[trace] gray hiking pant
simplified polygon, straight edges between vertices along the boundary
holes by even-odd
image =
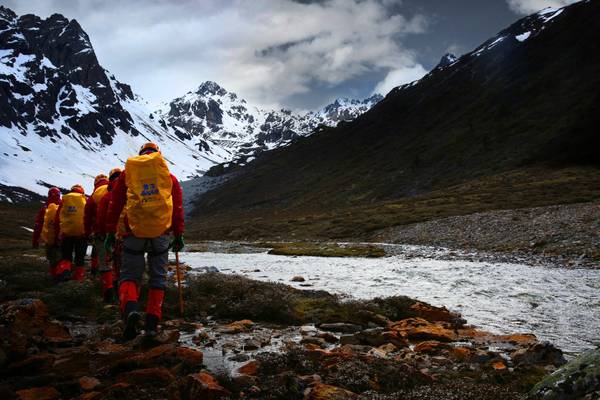
[[[166,285],[166,275],[168,260],[169,235],[164,235],[156,238],[147,239],[130,236],[123,238],[123,244],[122,261],[119,282],[130,281],[134,281],[140,287],[145,267],[145,257],[146,253],[149,271],[149,288],[164,289]]]
[[[105,235],[94,236],[94,243],[93,245],[96,251],[98,258],[98,271],[102,273],[103,272],[107,272],[112,270],[112,265],[109,263],[107,263],[106,256],[106,252],[104,244]]]

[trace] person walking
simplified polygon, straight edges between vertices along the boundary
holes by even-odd
[[[104,243],[102,243],[102,255],[99,260],[99,269],[102,285],[102,296],[105,303],[113,303],[115,296],[115,281],[119,275],[117,258],[121,257],[119,251],[121,238],[118,233],[117,241],[114,247],[112,254],[108,252],[104,248]],[[118,178],[122,172],[120,168],[114,168],[109,172],[108,180],[107,191],[101,199],[98,205],[96,216],[97,220],[96,227],[96,235],[105,239],[106,233],[106,218],[108,209],[112,196],[112,190]]]
[[[59,280],[67,280],[72,277],[74,280],[83,281],[84,277],[84,265],[85,255],[87,248],[87,240],[85,235],[84,218],[84,212],[86,201],[83,187],[80,185],[74,185],[69,193],[64,195],[57,210],[54,224],[55,232],[55,236],[60,244],[61,250],[61,259],[56,269],[56,275]]]
[[[92,245],[91,262],[91,267],[90,271],[92,276],[96,276],[98,271],[99,264],[102,263],[105,256],[104,245],[104,234],[99,232],[97,213],[98,206],[103,196],[107,193],[109,180],[105,174],[99,174],[94,181],[94,190],[92,194],[87,200],[84,211],[84,218],[85,236],[90,240]]]
[[[55,237],[54,222],[57,209],[61,199],[61,194],[59,188],[53,187],[49,189],[47,199],[45,203],[40,209],[36,217],[33,231],[32,244],[32,248],[39,248],[40,239],[44,242],[46,257],[49,265],[49,269],[51,276],[55,276],[55,269],[60,259],[60,249],[56,243]]]
[[[142,316],[138,311],[138,302],[142,277],[145,269],[145,255],[147,255],[149,274],[148,299],[146,309],[145,334],[151,338],[157,334],[158,324],[162,316],[162,309],[166,284],[166,267],[168,263],[169,233],[172,232],[174,236],[171,246],[176,253],[184,247],[183,233],[184,225],[182,190],[176,177],[170,173],[166,162],[156,144],[150,142],[142,146],[137,156],[129,158],[112,191],[107,217],[107,234],[105,244],[108,251],[115,245],[118,220],[124,208],[126,212],[125,223],[127,232],[123,238],[123,250],[118,292],[121,312],[125,322],[124,339],[128,340],[137,336],[137,325]]]

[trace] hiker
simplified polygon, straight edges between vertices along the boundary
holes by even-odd
[[[105,244],[108,250],[115,245],[117,225],[122,209],[126,210],[125,224],[127,232],[123,238],[122,262],[119,281],[119,299],[122,316],[125,322],[124,338],[128,340],[137,336],[137,325],[142,315],[138,312],[138,302],[141,282],[145,267],[144,255],[147,254],[149,277],[148,300],[146,310],[145,333],[149,338],[155,336],[161,316],[166,284],[166,269],[168,262],[169,234],[172,230],[174,237],[171,246],[176,253],[184,247],[183,233],[184,221],[181,187],[177,179],[169,172],[167,164],[156,144],[150,142],[143,145],[139,151],[139,155],[128,159],[125,167],[112,190],[106,225],[107,233]]]
[[[104,235],[99,233],[97,214],[97,210],[101,199],[108,192],[108,184],[109,182],[107,176],[103,174],[99,174],[94,181],[94,190],[92,194],[87,200],[84,211],[84,219],[85,235],[90,241],[92,245],[91,262],[91,275],[96,276],[99,264],[105,256],[104,245]]]
[[[73,186],[68,194],[64,195],[56,212],[55,225],[55,236],[60,243],[61,251],[61,260],[56,269],[56,273],[58,280],[67,280],[72,277],[74,280],[83,281],[84,277],[84,261],[87,248],[87,240],[85,235],[84,220],[84,212],[86,201],[83,187],[77,184]]]
[[[48,262],[50,274],[54,276],[55,269],[60,259],[60,250],[56,243],[54,227],[54,220],[58,206],[61,200],[61,194],[59,188],[53,187],[49,189],[47,198],[45,203],[40,209],[35,220],[32,242],[32,248],[39,248],[40,239],[44,242],[45,246],[46,258]]]
[[[118,238],[113,250],[112,254],[105,250],[102,242],[102,256],[99,260],[99,269],[102,285],[102,296],[105,303],[113,303],[115,296],[115,282],[118,278],[119,274],[119,263],[121,243],[121,234],[117,233]],[[96,214],[97,222],[96,235],[105,239],[106,233],[106,217],[109,205],[111,200],[112,190],[118,178],[122,172],[120,168],[114,168],[109,172],[108,180],[107,191],[101,199],[98,205]],[[120,221],[119,226],[123,226],[122,221]]]

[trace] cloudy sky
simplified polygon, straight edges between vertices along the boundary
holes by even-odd
[[[252,102],[265,107],[285,107],[300,110],[315,109],[340,96],[363,98],[375,92],[386,92],[395,86],[417,79],[437,64],[443,53],[450,52],[459,55],[469,51],[522,16],[549,6],[559,7],[574,0],[211,0],[1,0],[0,4],[7,6],[19,14],[32,13],[46,17],[56,12],[77,19],[89,35],[101,64],[153,104],[169,101],[195,88],[203,81],[212,80]]]

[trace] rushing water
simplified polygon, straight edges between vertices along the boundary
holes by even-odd
[[[420,258],[408,259],[398,256],[375,259],[353,258],[293,257],[269,255],[264,253],[238,254],[209,253],[184,253],[181,258],[194,268],[215,266],[220,272],[240,274],[256,280],[283,282],[302,289],[320,289],[350,297],[363,299],[399,295],[405,295],[460,312],[469,323],[497,333],[532,332],[541,339],[550,341],[568,353],[576,353],[600,345],[600,270],[547,268],[505,263],[488,263]],[[305,278],[310,287],[300,287],[301,283],[291,282],[291,278],[299,275]]]

